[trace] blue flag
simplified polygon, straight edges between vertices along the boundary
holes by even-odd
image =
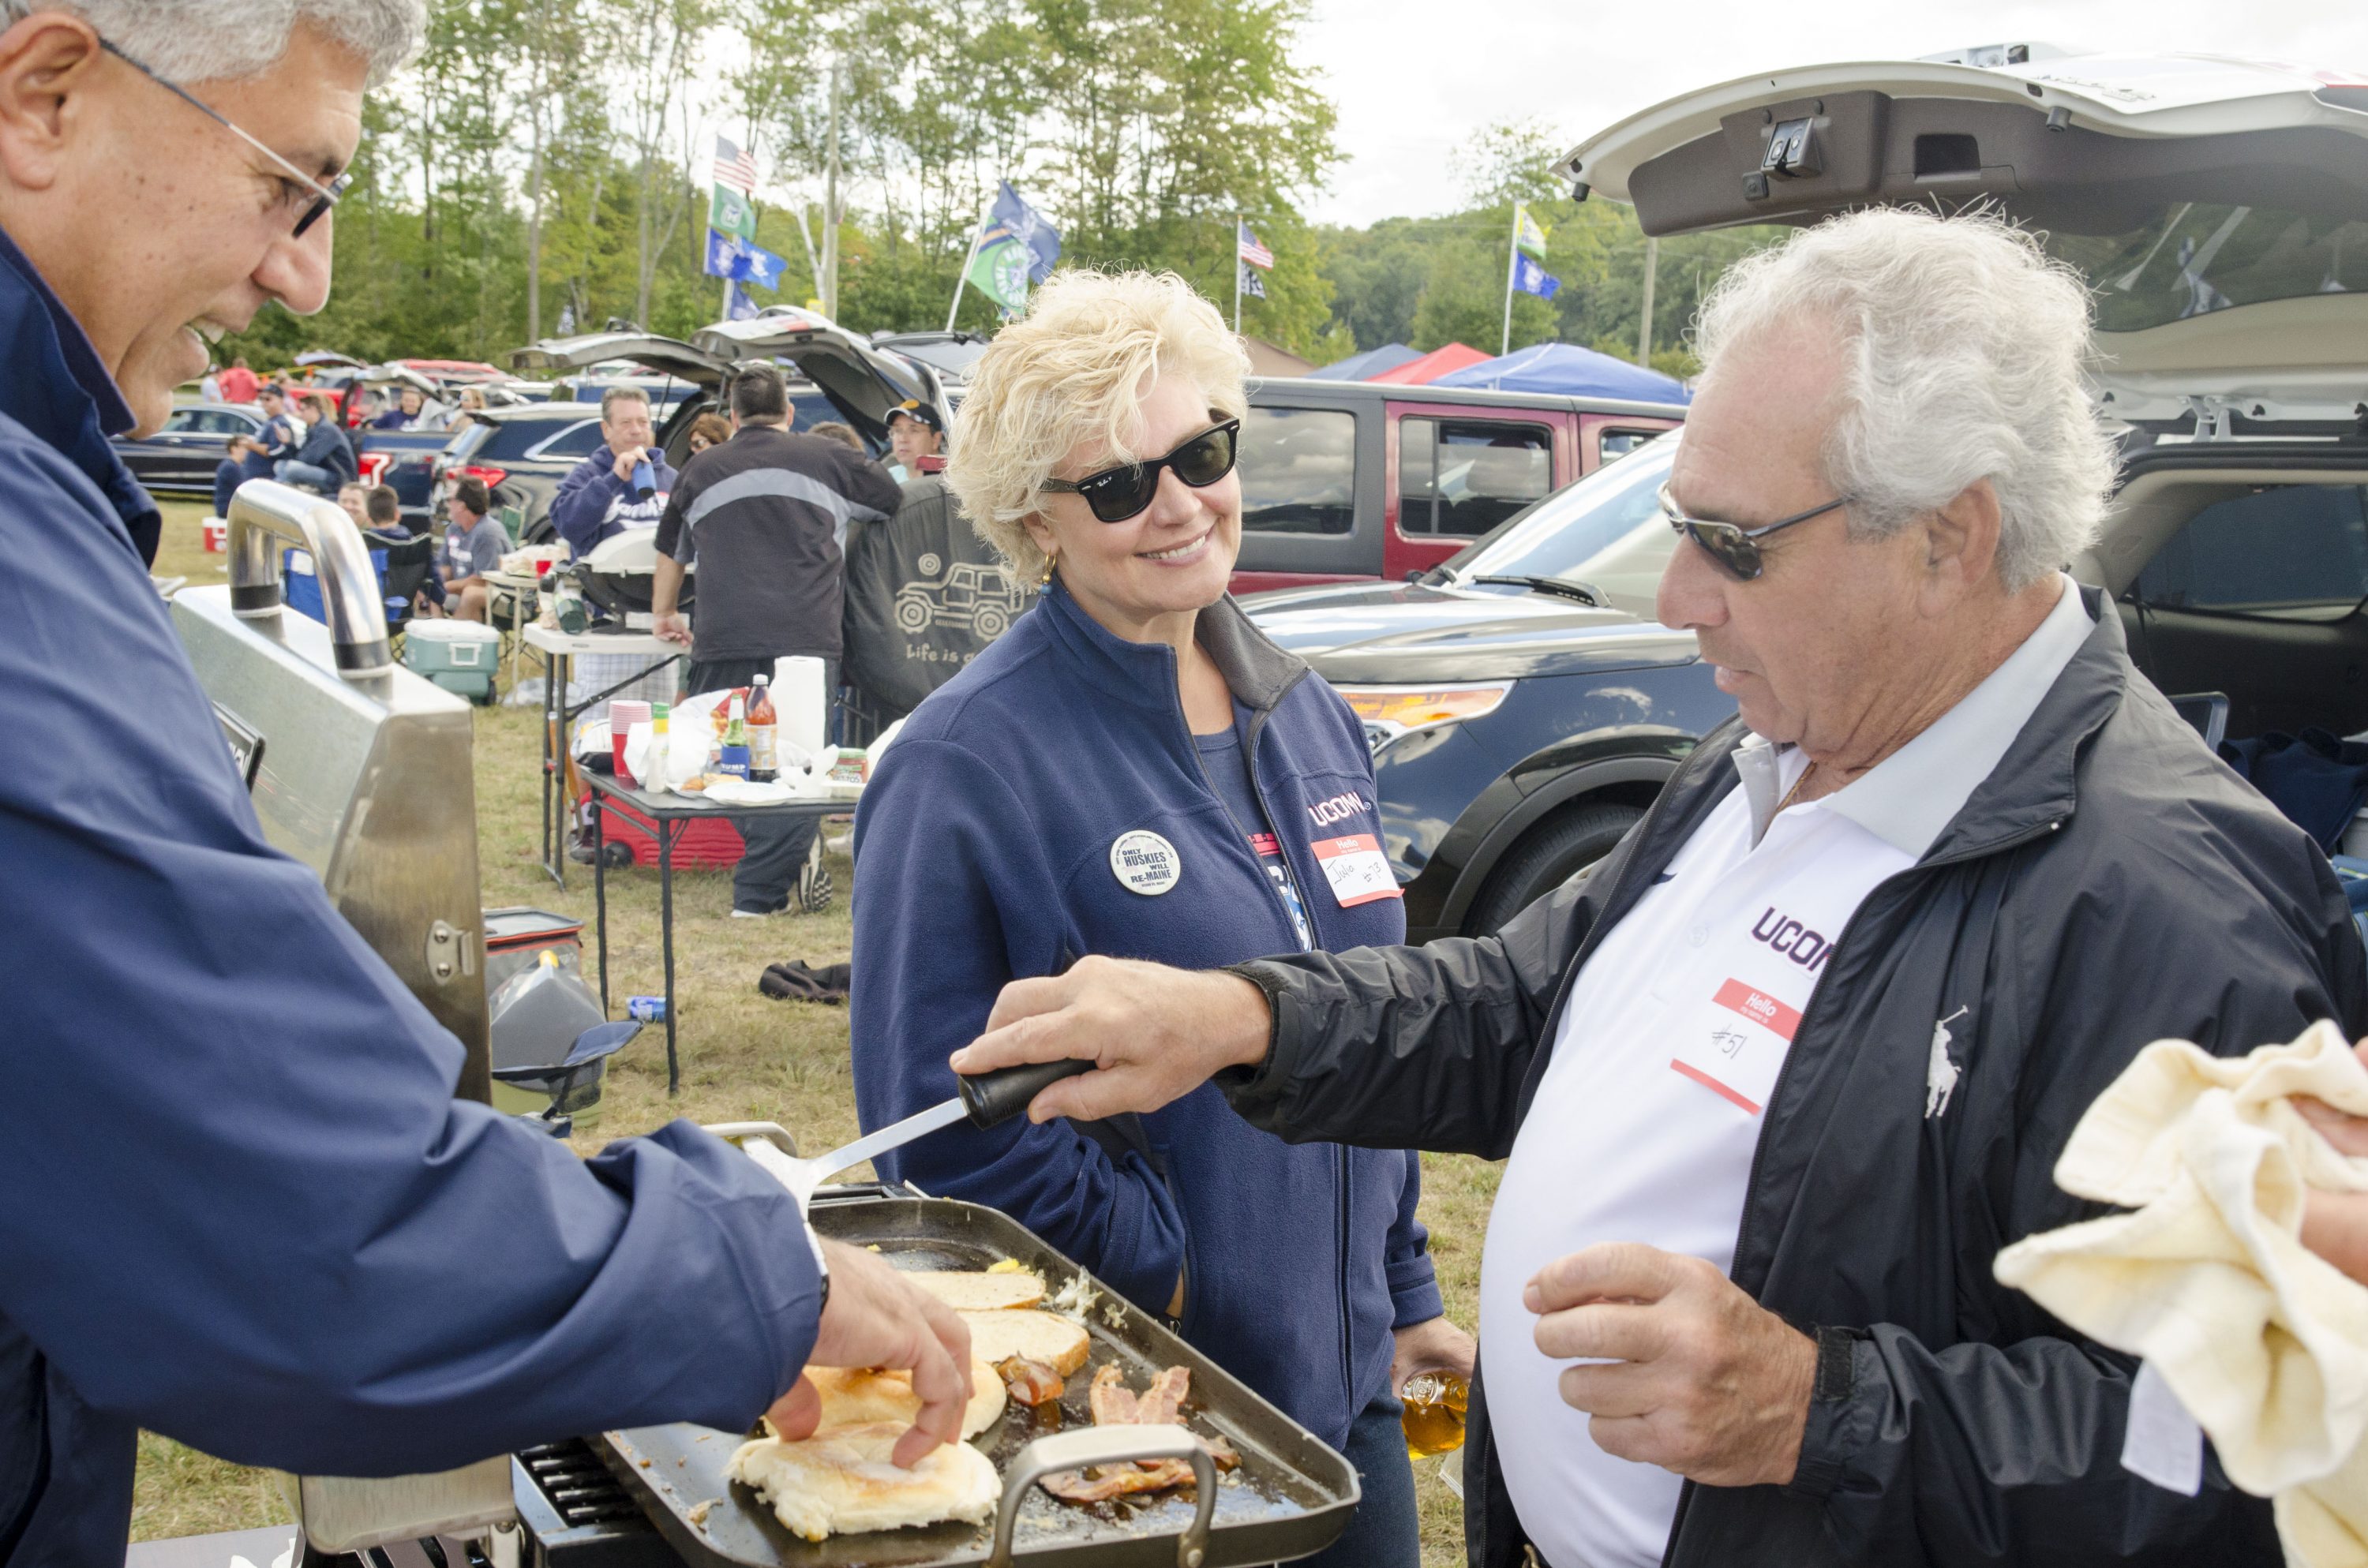
[[[1514,261],[1514,287],[1522,291],[1548,300],[1554,298],[1559,290],[1561,280],[1547,272],[1534,260],[1526,255],[1517,253]]]
[[[1060,232],[1019,198],[1008,182],[1003,180],[977,248],[984,253],[1004,240],[1018,240],[1030,251],[1029,280],[1040,284],[1049,278],[1062,250]]]
[[[708,244],[704,271],[711,276],[749,283],[771,290],[778,289],[787,259],[736,236],[712,230],[708,233]]]
[[[759,309],[738,280],[731,280],[727,286],[727,302],[724,314],[726,320],[736,321],[754,319],[759,314]]]

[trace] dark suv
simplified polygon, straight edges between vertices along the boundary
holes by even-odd
[[[449,482],[470,475],[485,482],[496,509],[514,506],[521,512],[520,542],[540,542],[553,536],[546,513],[560,483],[577,464],[603,444],[597,404],[549,403],[481,412],[454,432],[441,450],[426,456],[430,513],[440,506]],[[390,481],[402,495],[413,460],[397,463]]]
[[[1676,449],[1675,436],[1659,438],[1520,514],[1416,583],[1326,585],[1252,595],[1243,601],[1258,625],[1341,691],[1363,720],[1372,749],[1385,848],[1404,889],[1410,939],[1486,932],[1607,852],[1640,814],[1699,736],[1735,710],[1698,655],[1693,637],[1654,622],[1653,594],[1674,541],[1655,501]]]

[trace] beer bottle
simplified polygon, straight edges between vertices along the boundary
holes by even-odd
[[[774,780],[778,775],[777,717],[768,688],[768,676],[757,674],[754,680],[746,715],[749,762],[749,776],[754,781],[766,782]]]
[[[717,767],[719,772],[746,779],[750,774],[750,755],[744,699],[736,690],[729,699],[728,716]]]

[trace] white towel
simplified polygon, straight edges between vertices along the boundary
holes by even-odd
[[[2228,1477],[2246,1492],[2271,1498],[2289,1562],[2316,1568],[2368,1563],[2368,1458],[2360,1451],[2368,1426],[2368,1290],[2304,1247],[2298,1238],[2306,1190],[2368,1191],[2368,1162],[2340,1155],[2293,1108],[2292,1096],[2316,1097],[2347,1113],[2368,1116],[2368,1074],[2334,1025],[2322,1021],[2289,1045],[2261,1048],[2240,1059],[2216,1058],[2188,1042],[2166,1040],[2147,1046],[2080,1119],[2055,1172],[2058,1185],[2075,1195],[2135,1210],[2028,1238],[2000,1253],[1994,1272],[2083,1335],[2150,1363],[2212,1439]]]

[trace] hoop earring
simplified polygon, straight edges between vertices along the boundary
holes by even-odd
[[[1047,555],[1043,571],[1036,588],[1039,597],[1049,597],[1056,567],[1056,557]]]

